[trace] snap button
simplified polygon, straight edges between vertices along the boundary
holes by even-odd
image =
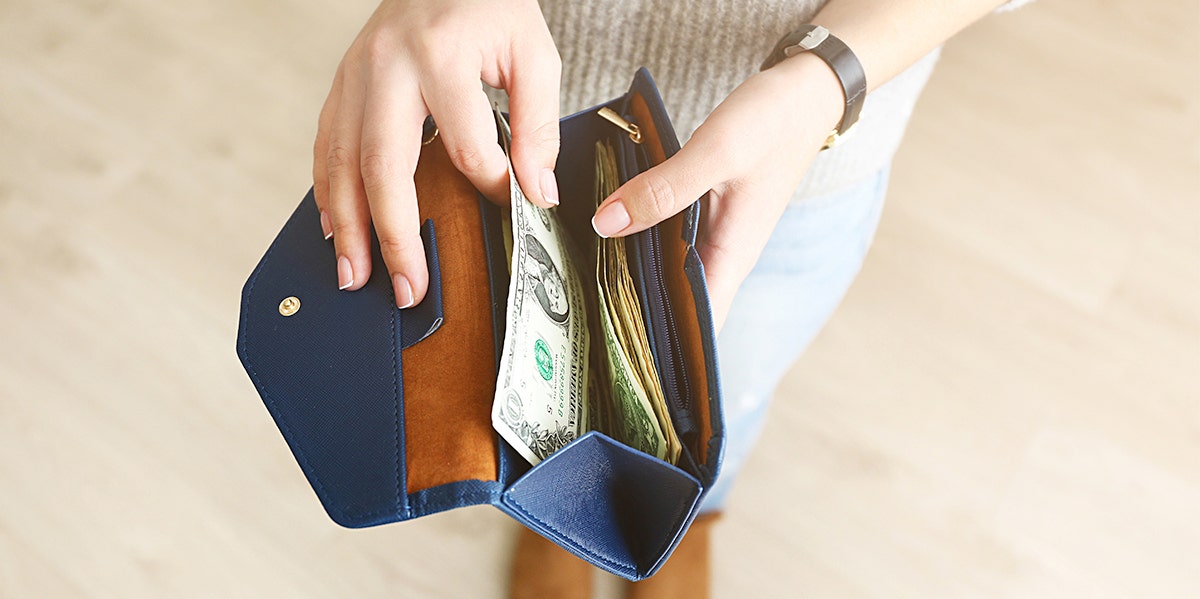
[[[281,315],[286,317],[294,315],[300,309],[300,300],[294,296],[290,296],[283,299],[280,303],[278,308]]]

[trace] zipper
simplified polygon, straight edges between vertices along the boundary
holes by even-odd
[[[599,116],[607,120],[628,133],[631,140],[636,144],[642,144],[642,135],[639,127],[634,123],[626,119],[609,107],[603,107],[598,112]]]
[[[677,434],[689,448],[693,443],[696,431],[687,398],[691,397],[690,386],[684,365],[678,362],[682,357],[681,345],[676,333],[677,329],[665,286],[661,260],[651,260],[649,271],[650,280],[660,292],[650,299],[657,300],[657,306],[666,321],[665,334],[669,354],[667,359],[663,361],[664,377],[659,377],[670,383],[673,393],[666,394],[676,417]],[[659,233],[655,228],[646,231],[650,243],[652,256],[662,257]]]

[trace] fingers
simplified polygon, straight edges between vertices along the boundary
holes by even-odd
[[[362,287],[370,276],[371,266],[370,241],[370,213],[361,174],[360,157],[365,89],[365,79],[357,69],[351,67],[346,70],[336,112],[331,126],[326,159],[326,170],[329,182],[329,213],[337,261],[338,288],[356,290]]]
[[[320,214],[320,224],[324,238],[328,240],[332,235],[332,226],[328,211],[329,203],[329,183],[327,167],[328,161],[329,139],[334,118],[337,111],[343,83],[343,69],[340,64],[335,74],[331,90],[324,103],[319,115],[317,133],[314,144],[313,161],[314,198]]]
[[[719,186],[707,197],[702,212],[703,223],[696,248],[704,268],[714,319],[715,328],[719,331],[734,299],[737,290],[753,268],[783,213],[798,181],[794,178],[777,176],[788,166],[768,162],[740,178]]]
[[[710,149],[709,145],[693,137],[693,141],[668,160],[640,174],[627,182],[602,203],[591,221],[597,234],[603,237],[624,236],[641,231],[662,221],[692,204],[705,193],[725,179],[725,167],[718,158],[719,153]]]
[[[704,268],[715,330],[720,330],[733,301],[737,289],[751,270],[760,250],[755,247],[758,235],[769,235],[770,229],[755,223],[753,217],[746,222],[739,222],[746,211],[738,208],[752,206],[753,199],[741,189],[720,194],[712,194],[702,210],[702,234],[697,241],[696,248]]]
[[[559,124],[559,95],[561,64],[557,51],[552,42],[514,57],[510,98],[511,123],[513,136],[512,155],[513,168],[523,192],[537,206],[544,208],[559,204],[557,184],[554,174],[560,139]]]
[[[544,207],[558,202],[553,170],[558,149],[557,107],[560,64],[537,3],[525,2],[518,5],[383,2],[346,53],[319,117],[313,164],[314,192],[324,235],[334,241],[339,289],[357,290],[371,277],[371,228],[373,224],[400,308],[420,303],[429,287],[413,179],[420,150],[420,125],[426,115],[432,114],[438,123],[442,141],[454,165],[478,189],[494,201],[508,203],[509,165],[496,137],[495,120],[480,80],[509,83],[509,92],[518,91],[513,118],[515,175],[532,201]],[[513,72],[512,64],[521,63],[521,70]]]
[[[438,125],[440,134],[453,164],[484,195],[499,203],[507,203],[509,199],[508,180],[508,163],[503,150],[497,142],[495,120],[492,108],[482,87],[477,66],[472,74],[469,68],[454,74],[448,73],[444,76],[427,78],[421,83],[424,101]]]
[[[361,174],[383,258],[389,273],[398,307],[407,308],[419,303],[424,297],[429,284],[424,247],[419,232],[418,204],[413,179],[420,153],[421,128],[424,112],[417,87],[395,71],[374,74],[369,85],[373,91],[366,101],[361,147]]]

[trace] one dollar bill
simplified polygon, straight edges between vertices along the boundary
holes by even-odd
[[[499,435],[529,462],[535,465],[588,430],[588,325],[582,285],[561,224],[553,211],[537,208],[522,194],[509,159],[512,245],[505,335],[492,411],[492,422]],[[502,130],[507,154],[510,131],[501,113],[495,114]]]

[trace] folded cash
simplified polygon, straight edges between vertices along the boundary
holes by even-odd
[[[600,321],[608,357],[606,364],[612,396],[611,400],[615,418],[619,423],[617,430],[619,441],[671,463],[677,463],[682,446],[670,418],[661,382],[654,363],[635,285],[629,270],[625,238],[601,238],[596,236],[596,274]],[[614,192],[620,185],[615,152],[609,142],[596,142],[596,205]]]

